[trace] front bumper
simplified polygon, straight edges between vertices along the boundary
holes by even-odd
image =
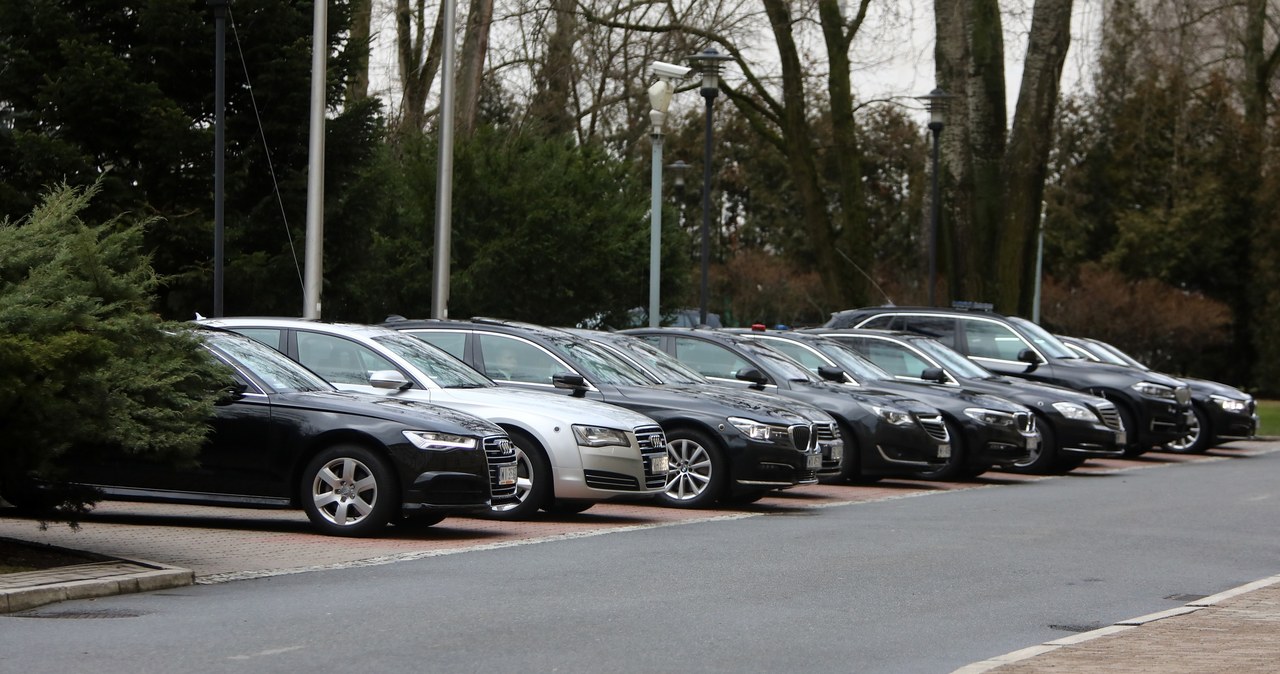
[[[730,475],[734,484],[753,487],[784,488],[802,484],[816,483],[821,465],[822,455],[817,447],[807,451],[779,445],[756,442],[739,435],[726,439],[729,450]]]
[[[1210,420],[1213,435],[1215,440],[1233,440],[1250,439],[1256,436],[1259,421],[1256,411],[1256,403],[1252,400],[1247,402],[1244,410],[1239,412],[1229,411],[1212,401],[1205,404]]]
[[[659,426],[635,429],[635,441],[631,447],[613,446],[599,447],[579,446],[575,447],[581,459],[581,470],[569,470],[555,469],[556,498],[571,499],[604,500],[609,498],[652,494],[660,492],[665,488],[669,472],[664,468],[667,451],[665,435]]]
[[[1194,418],[1189,403],[1183,404],[1171,400],[1154,398],[1144,396],[1141,400],[1137,429],[1127,429],[1129,442],[1137,442],[1141,447],[1158,446],[1180,439],[1186,435]]]

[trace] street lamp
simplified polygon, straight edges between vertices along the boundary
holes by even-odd
[[[700,304],[699,309],[700,325],[706,325],[708,316],[708,284],[711,174],[712,168],[712,136],[713,132],[712,115],[713,102],[719,91],[719,77],[723,62],[733,57],[719,53],[712,47],[703,51],[688,58],[693,67],[699,70],[703,79],[700,92],[705,99],[705,129],[702,206],[703,215],[701,228],[700,273]]]
[[[650,112],[652,153],[651,170],[651,222],[649,300],[649,327],[658,327],[661,317],[659,306],[660,278],[662,187],[662,161],[663,127],[675,88],[673,80],[685,77],[691,69],[683,66],[655,61],[648,70],[659,78],[648,90],[651,108]]]
[[[682,160],[678,160],[670,164],[666,165],[666,169],[672,172],[678,210],[678,224],[682,230],[684,226],[684,204],[683,199],[686,182],[684,174],[691,166]]]
[[[212,316],[217,319],[224,316],[224,231],[225,151],[225,28],[229,0],[207,0],[207,6],[212,10],[215,21],[215,137],[214,160],[214,280]]]
[[[932,171],[930,233],[928,254],[929,258],[928,283],[928,306],[936,306],[935,297],[937,278],[937,242],[939,226],[940,203],[939,184],[939,138],[944,127],[946,110],[949,100],[953,96],[940,88],[936,88],[927,95],[916,98],[923,101],[930,115],[929,128],[932,134]]]

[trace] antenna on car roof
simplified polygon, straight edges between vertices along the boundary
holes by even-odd
[[[869,275],[858,265],[842,251],[838,247],[834,250],[839,254],[870,282],[884,297],[888,305],[893,306],[894,303],[890,296],[877,284],[873,278]]]

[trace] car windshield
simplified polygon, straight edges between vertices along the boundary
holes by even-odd
[[[249,338],[218,332],[203,333],[206,343],[228,356],[242,366],[276,392],[299,392],[332,391],[336,389],[325,380],[275,349]]]
[[[993,373],[957,352],[934,340],[928,339],[911,340],[910,344],[941,364],[943,368],[962,378],[975,379],[980,379],[992,377]]]
[[[1100,356],[1105,353],[1113,357],[1117,364],[1123,365],[1143,370],[1150,370],[1147,366],[1111,344],[1103,342],[1093,342],[1089,345],[1096,347],[1093,351],[1098,352]]]
[[[656,347],[636,338],[627,337],[625,338],[606,338],[608,346],[618,350],[626,357],[636,361],[661,383],[706,384],[710,381],[696,371]]]
[[[649,386],[655,384],[654,380],[636,367],[601,347],[584,339],[565,337],[550,337],[551,341],[568,356],[574,359],[586,370],[585,375],[593,381],[614,385],[633,386]]]
[[[757,342],[745,340],[739,344],[754,356],[767,371],[766,374],[776,380],[808,382],[817,382],[822,380],[802,365],[788,356],[768,346]]]
[[[1016,327],[1049,357],[1056,359],[1078,359],[1079,357],[1057,338],[1037,324],[1019,317],[1009,317],[1008,320]]]
[[[496,386],[493,382],[444,351],[421,340],[401,333],[373,336],[373,340],[408,362],[442,388],[476,388]]]
[[[823,339],[814,342],[822,353],[832,360],[852,378],[855,382],[864,384],[869,381],[882,380],[892,380],[893,376],[860,354],[853,348],[836,340]]]

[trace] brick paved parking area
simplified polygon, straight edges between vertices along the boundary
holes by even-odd
[[[561,517],[543,517],[531,522],[506,522],[475,518],[450,518],[435,526],[421,529],[388,528],[382,537],[365,539],[334,538],[313,533],[302,511],[244,509],[113,502],[103,502],[74,529],[55,523],[42,531],[38,521],[19,515],[10,508],[0,509],[0,536],[128,559],[142,559],[192,570],[198,584],[332,568],[380,564],[465,551],[601,534],[624,529],[670,526],[693,521],[744,518],[853,503],[920,496],[963,489],[988,488],[1027,481],[1165,467],[1188,462],[1221,460],[1280,449],[1275,443],[1247,442],[1193,457],[1156,453],[1132,459],[1092,460],[1066,476],[1044,478],[992,471],[974,480],[956,483],[889,479],[867,485],[813,485],[777,492],[749,506],[706,510],[683,510],[642,503],[602,503],[581,514]]]

